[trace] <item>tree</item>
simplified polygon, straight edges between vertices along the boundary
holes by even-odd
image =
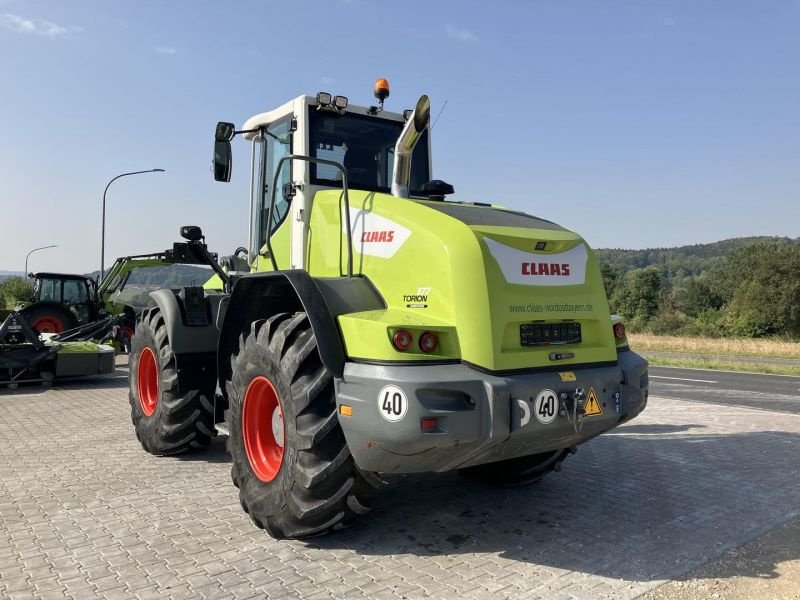
[[[687,315],[693,317],[697,317],[702,313],[710,309],[717,310],[723,306],[724,301],[722,297],[713,286],[703,280],[697,279],[691,279],[687,283],[680,300],[679,305],[681,310]]]
[[[33,287],[31,283],[22,277],[16,276],[5,279],[0,285],[0,303],[2,303],[8,308],[12,308],[21,302],[30,300],[33,294]]]
[[[732,253],[718,279],[725,285],[730,296],[726,317],[732,332],[737,335],[756,337],[778,334],[800,336],[800,245],[782,246],[760,244]]]
[[[600,262],[600,270],[609,304],[612,314],[618,311],[618,296],[623,285],[625,272],[623,267],[613,265],[609,263]]]
[[[664,286],[663,279],[659,268],[654,266],[643,269],[637,269],[629,273],[625,278],[624,283],[617,297],[619,312],[629,319],[643,324],[655,317],[659,310],[659,304]]]

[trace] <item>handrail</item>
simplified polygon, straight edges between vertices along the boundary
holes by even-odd
[[[349,203],[349,198],[347,176],[347,171],[341,163],[325,159],[316,158],[303,155],[284,155],[279,159],[274,176],[267,221],[267,229],[266,244],[273,267],[275,271],[279,271],[271,244],[271,233],[269,230],[272,224],[273,210],[275,205],[275,196],[279,178],[284,162],[291,160],[299,160],[311,163],[331,166],[339,170],[342,174],[342,179],[345,208],[345,215],[348,243],[347,277],[352,277],[353,265],[353,248]]]

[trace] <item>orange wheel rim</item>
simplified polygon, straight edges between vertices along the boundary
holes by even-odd
[[[139,354],[139,361],[137,375],[137,383],[139,396],[139,400],[143,413],[147,416],[152,416],[156,409],[158,403],[159,389],[159,378],[158,367],[155,355],[151,348],[145,346]]]
[[[252,470],[258,479],[264,482],[270,482],[277,476],[282,464],[284,453],[284,425],[283,412],[279,397],[272,383],[265,376],[258,376],[251,381],[245,393],[242,412],[242,432],[246,454]]]
[[[39,333],[60,333],[64,331],[64,326],[61,320],[55,317],[47,316],[36,319],[32,324],[32,328]]]

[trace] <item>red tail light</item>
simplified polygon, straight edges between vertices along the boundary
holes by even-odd
[[[413,341],[413,337],[409,331],[402,329],[395,332],[392,338],[393,344],[397,350],[401,351],[405,351],[409,349]]]
[[[613,326],[613,330],[615,338],[620,340],[625,338],[626,333],[624,324],[622,322],[618,322]]]
[[[435,351],[438,347],[438,335],[433,332],[424,332],[420,337],[419,342],[419,346],[422,351],[426,353],[431,353]]]

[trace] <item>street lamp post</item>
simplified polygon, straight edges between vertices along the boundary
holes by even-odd
[[[59,247],[56,245],[50,245],[42,247],[36,248],[32,250],[26,255],[25,264],[25,269],[24,273],[25,273],[24,277],[27,277],[28,273],[28,259],[31,254],[37,251],[50,248],[54,248]]]
[[[164,169],[157,168],[153,169],[133,172],[123,173],[112,178],[108,183],[103,193],[102,216],[101,250],[101,267],[100,280],[104,279],[104,258],[105,236],[105,226],[106,204],[106,194],[111,184],[116,180],[122,177],[127,176],[147,173],[164,172]]]

